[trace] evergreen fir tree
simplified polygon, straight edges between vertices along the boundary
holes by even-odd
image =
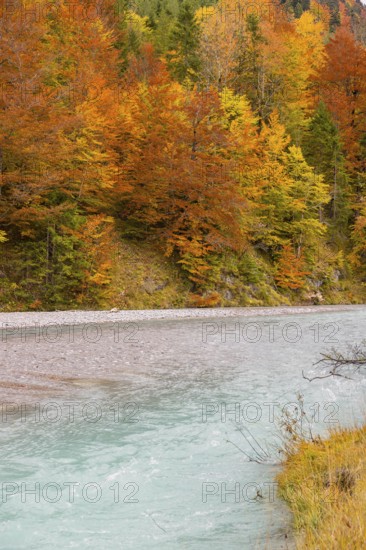
[[[200,60],[198,55],[198,51],[200,35],[200,30],[199,25],[195,18],[195,14],[191,5],[188,1],[184,1],[181,5],[179,11],[176,24],[170,35],[170,52],[168,55],[168,62],[171,73],[179,82],[184,82],[187,78],[193,81],[197,79],[197,74],[200,67]]]
[[[176,20],[171,9],[170,3],[166,1],[162,2],[158,0],[154,13],[155,21],[156,26],[154,30],[152,42],[155,50],[158,55],[166,55],[166,53],[171,47],[170,36],[175,24]]]
[[[346,230],[347,224],[349,220],[350,212],[349,199],[346,192],[347,182],[347,175],[345,169],[341,143],[339,133],[330,113],[323,102],[320,102],[316,111],[310,123],[308,131],[303,142],[303,153],[308,163],[314,168],[316,172],[324,175],[325,181],[330,187],[332,199],[327,208],[327,214],[332,219],[331,228],[332,237],[341,236]]]
[[[121,75],[126,71],[128,64],[129,47],[128,38],[128,13],[129,5],[128,0],[117,0],[116,4],[116,8],[118,16],[118,31],[116,34],[116,38],[114,46],[118,51],[119,63],[119,71]]]

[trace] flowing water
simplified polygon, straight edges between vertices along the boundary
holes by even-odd
[[[334,346],[340,349],[365,338],[366,308],[343,311],[335,309],[331,312],[221,319],[152,320],[122,325],[110,324],[80,327],[48,327],[46,331],[32,330],[5,335],[1,344],[1,369],[0,397],[2,404],[0,430],[1,459],[0,548],[9,550],[58,548],[190,550],[292,548],[291,518],[284,504],[277,498],[274,477],[280,469],[278,448],[280,432],[277,426],[286,411],[294,412],[297,393],[303,393],[306,413],[313,418],[313,430],[318,433],[338,424],[345,425],[364,418],[365,384],[334,379],[317,380],[310,383],[302,377],[302,371],[308,374],[321,352]]]

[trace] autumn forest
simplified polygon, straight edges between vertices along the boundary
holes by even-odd
[[[366,10],[358,1],[340,2],[248,0],[90,0],[2,0],[0,30],[0,310],[177,307],[338,303],[364,302],[366,286]]]

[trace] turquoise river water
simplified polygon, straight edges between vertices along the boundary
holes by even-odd
[[[291,517],[285,505],[277,498],[274,478],[280,467],[280,430],[278,426],[286,411],[295,411],[297,393],[303,393],[305,411],[313,421],[313,431],[322,433],[329,427],[363,421],[366,385],[361,380],[357,382],[331,379],[307,382],[301,374],[314,372],[313,363],[329,348],[346,349],[347,344],[361,341],[366,335],[366,307],[348,311],[222,319],[218,318],[144,321],[122,325],[108,324],[83,327],[48,327],[46,331],[29,330],[22,333],[4,335],[1,344],[1,376],[0,469],[0,548],[5,550],[36,549],[125,549],[158,550],[278,549],[293,548]]]

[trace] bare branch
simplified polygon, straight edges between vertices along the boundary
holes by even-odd
[[[365,340],[360,344],[355,344],[351,346],[348,346],[348,353],[346,354],[333,348],[329,351],[321,354],[321,359],[314,363],[313,366],[322,367],[326,367],[327,371],[325,373],[312,377],[306,377],[303,370],[302,377],[310,382],[317,379],[323,379],[333,377],[338,377],[353,380],[352,375],[359,374],[366,375],[366,342]]]

